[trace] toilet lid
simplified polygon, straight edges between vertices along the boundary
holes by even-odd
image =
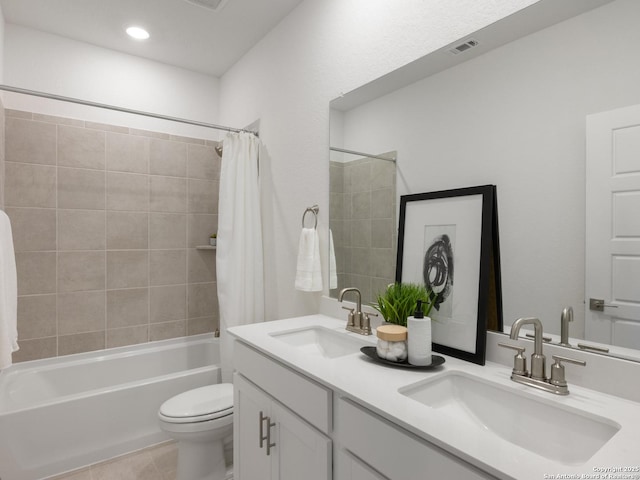
[[[164,402],[160,408],[160,414],[167,419],[173,419],[178,422],[189,419],[191,421],[203,421],[221,417],[231,414],[233,410],[233,384],[218,384],[197,388],[177,395]]]

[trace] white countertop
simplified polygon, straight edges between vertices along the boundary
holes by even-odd
[[[365,337],[344,331],[346,321],[319,314],[231,328],[228,332],[237,339],[267,354],[276,360],[366,407],[420,437],[446,450],[485,471],[500,478],[531,479],[560,478],[564,475],[574,475],[566,478],[599,478],[585,476],[599,474],[601,478],[621,478],[640,479],[640,407],[639,403],[573,385],[568,377],[570,395],[558,396],[510,381],[511,369],[489,361],[484,367],[443,355],[446,360],[445,364],[433,370],[414,370],[388,367],[374,362],[360,352],[332,359],[307,354],[270,335],[276,332],[320,325],[376,345],[376,336]],[[499,437],[491,431],[479,427],[470,431],[468,424],[457,424],[455,420],[398,392],[401,387],[442,374],[448,371],[463,372],[526,394],[546,402],[553,402],[618,423],[622,428],[583,465],[568,465],[542,457]],[[628,469],[616,473],[612,471],[604,473],[607,468]],[[619,381],[639,382],[637,378]]]

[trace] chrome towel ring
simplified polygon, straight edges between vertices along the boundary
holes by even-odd
[[[303,214],[302,219],[302,227],[305,228],[305,219],[306,215],[310,212],[313,213],[314,217],[314,229],[317,228],[318,218],[317,220],[317,215],[319,211],[319,209],[318,205],[313,205],[313,206],[306,208]]]

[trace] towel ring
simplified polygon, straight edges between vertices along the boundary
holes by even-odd
[[[305,218],[306,216],[309,212],[313,213],[315,222],[314,227],[314,229],[317,228],[317,221],[318,223],[317,215],[319,211],[319,209],[318,205],[314,205],[311,207],[306,208],[303,214],[302,219],[302,227],[305,228]]]

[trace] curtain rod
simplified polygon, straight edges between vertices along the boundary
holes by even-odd
[[[396,158],[394,157],[389,158],[381,155],[377,155],[369,154],[361,152],[334,147],[330,147],[330,150],[338,152],[356,155],[383,160],[396,163]]]
[[[175,117],[121,107],[79,99],[25,89],[4,85],[0,85],[0,90],[15,93],[23,94],[82,105],[87,106],[101,108],[125,113],[145,116],[158,119],[198,126],[237,133],[242,132],[250,133],[254,135],[259,136],[258,132],[244,129],[235,128]]]

